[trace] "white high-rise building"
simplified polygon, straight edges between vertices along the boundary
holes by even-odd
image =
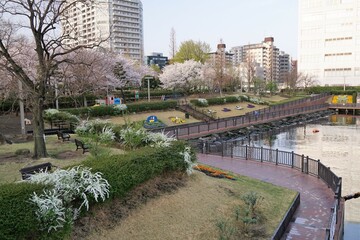
[[[299,73],[306,74],[313,77],[320,86],[344,86],[349,85],[356,86],[360,85],[360,0],[299,0],[299,12],[298,69]]]
[[[96,43],[100,40],[107,40],[101,44],[101,47],[114,52],[124,54],[136,60],[143,61],[143,54],[144,50],[143,45],[143,15],[142,2],[139,0],[98,0],[91,6],[79,3],[71,9],[66,12],[66,21],[62,21],[63,32],[69,35],[70,38],[66,40],[65,44],[69,45],[86,44]]]

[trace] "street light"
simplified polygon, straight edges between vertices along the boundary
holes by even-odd
[[[150,102],[150,79],[154,78],[152,77],[149,76],[145,77],[145,80],[147,80],[148,86],[148,102]]]

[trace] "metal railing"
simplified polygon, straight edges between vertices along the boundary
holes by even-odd
[[[201,135],[207,135],[212,132],[227,131],[225,130],[240,128],[254,124],[263,123],[280,119],[285,117],[298,115],[300,114],[319,111],[328,109],[328,105],[326,101],[331,94],[324,93],[318,95],[293,101],[250,112],[245,115],[238,116],[219,119],[211,121],[205,123],[203,122],[187,124],[176,126],[162,128],[151,130],[154,132],[163,132],[166,134],[176,136],[178,139],[181,138],[187,139],[193,136],[197,137]]]
[[[218,141],[216,142],[204,142],[201,151],[202,153],[207,154],[223,156],[235,158],[242,158],[248,160],[252,160],[290,167],[305,173],[322,179],[335,194],[335,199],[331,215],[326,233],[326,239],[334,239],[335,231],[338,219],[338,212],[340,204],[342,185],[342,178],[337,176],[330,168],[324,165],[318,160],[310,158],[308,156],[297,154],[293,152],[282,151],[277,149],[271,149],[260,147],[243,146],[241,141]]]

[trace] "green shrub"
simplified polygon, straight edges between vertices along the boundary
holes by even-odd
[[[184,160],[184,156],[179,153],[183,151],[187,145],[185,142],[177,141],[172,143],[170,147],[166,148],[156,148],[146,147],[129,153],[125,155],[118,155],[105,157],[99,161],[92,159],[84,161],[83,165],[91,168],[96,172],[102,172],[105,179],[107,179],[111,187],[110,195],[113,197],[123,197],[132,189],[138,185],[152,178],[165,172],[178,170],[185,171],[187,166]],[[195,155],[192,151],[192,160],[195,160]]]
[[[208,101],[206,99],[201,98],[194,100],[190,100],[190,103],[194,104],[196,106],[201,107],[205,107],[209,106]]]
[[[221,105],[225,103],[226,103],[226,99],[224,98],[211,98],[207,99],[209,105]]]
[[[127,104],[128,110],[128,112],[141,112],[153,110],[159,110],[174,109],[177,105],[177,101],[169,100],[168,101],[154,102],[147,102]]]
[[[232,96],[229,96],[225,97],[225,99],[227,103],[235,103],[240,101],[238,97]]]
[[[115,108],[111,105],[107,106],[100,106],[83,108],[63,109],[62,110],[78,116],[88,116],[92,117],[111,116],[115,116],[121,114],[121,113],[122,112]],[[129,112],[141,112],[155,110],[159,110],[174,109],[177,105],[177,101],[171,100],[167,101],[134,103],[126,104],[128,113]]]
[[[40,232],[38,221],[35,214],[36,206],[29,201],[32,192],[41,193],[44,186],[40,185],[25,183],[12,183],[8,184],[0,185],[0,239],[41,239],[63,239],[69,229],[64,229],[53,234],[49,234],[46,232]]]

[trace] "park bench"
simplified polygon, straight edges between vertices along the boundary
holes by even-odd
[[[43,172],[51,170],[52,166],[53,165],[49,162],[45,163],[28,167],[24,168],[23,168],[19,170],[22,176],[22,179],[25,180],[29,178],[30,178],[30,176],[36,173]]]
[[[70,134],[66,133],[64,133],[61,131],[57,131],[58,140],[61,140],[62,138],[63,142],[66,141],[70,141]]]
[[[81,141],[76,139],[75,138],[75,143],[77,148],[76,151],[79,149],[83,149],[83,154],[88,151],[89,151],[89,146],[88,146]]]

